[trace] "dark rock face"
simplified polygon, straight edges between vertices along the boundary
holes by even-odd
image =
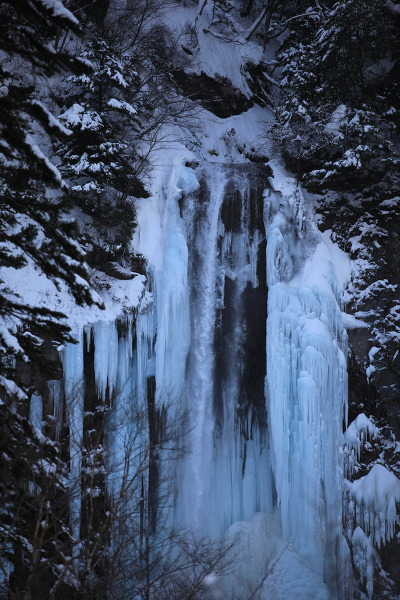
[[[230,80],[217,74],[213,78],[202,72],[200,75],[186,72],[182,69],[177,69],[172,72],[175,81],[183,95],[193,100],[199,101],[202,106],[220,118],[226,118],[233,115],[241,114],[256,104],[260,106],[270,106],[272,97],[271,78],[268,74],[267,65],[261,63],[255,64],[248,62],[243,68],[243,76],[251,92],[251,97],[247,98],[242,92],[233,86]]]
[[[253,102],[248,99],[237,89],[233,87],[231,82],[227,78],[216,75],[214,79],[202,72],[200,75],[188,73],[180,69],[173,72],[173,76],[183,95],[193,100],[198,100],[202,106],[220,118],[226,118],[230,116],[240,114],[253,106]]]

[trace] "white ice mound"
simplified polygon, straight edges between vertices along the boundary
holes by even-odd
[[[379,430],[365,414],[361,412],[348,427],[344,433],[344,437],[346,454],[346,470],[347,476],[351,475],[354,471],[355,461],[360,458],[361,449],[365,441],[369,439],[375,439],[379,434]]]
[[[367,475],[353,482],[348,484],[350,498],[355,502],[349,504],[349,508],[356,520],[356,522],[373,541],[378,548],[390,540],[393,536],[395,531],[396,511],[396,504],[400,502],[400,480],[390,471],[380,464],[375,464]]]

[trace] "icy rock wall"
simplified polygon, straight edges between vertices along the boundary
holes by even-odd
[[[190,452],[183,461],[181,494],[177,502],[177,517],[200,534],[220,539],[231,524],[238,520],[249,519],[258,511],[272,511],[272,486],[270,476],[263,381],[265,374],[265,320],[266,316],[265,259],[265,238],[262,214],[262,190],[266,180],[264,173],[252,165],[230,167],[214,164],[200,167],[198,171],[200,189],[183,200],[183,217],[186,225],[189,254],[189,281],[191,316],[191,341],[184,394],[188,418],[187,428]]]
[[[285,189],[281,192],[278,185],[276,190],[268,193],[265,199],[265,212],[267,240],[268,319],[267,324],[267,368],[266,391],[272,458],[283,537],[320,579],[328,584],[333,597],[343,599],[350,595],[350,559],[347,545],[342,535],[343,444],[342,425],[346,415],[347,385],[346,356],[346,333],[342,323],[338,287],[332,262],[313,225],[312,216],[299,188]]]

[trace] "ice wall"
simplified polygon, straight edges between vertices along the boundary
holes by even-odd
[[[264,250],[264,233],[261,206],[263,175],[252,166],[247,168],[214,164],[201,166],[196,173],[201,183],[199,193],[186,196],[183,205],[183,217],[186,225],[189,254],[189,278],[191,321],[191,341],[184,393],[188,418],[189,453],[183,461],[183,491],[178,500],[177,517],[199,534],[220,538],[231,524],[239,520],[251,519],[257,511],[272,511],[272,487],[270,477],[264,396],[262,384],[265,374],[265,339],[257,339],[254,328],[264,331],[266,284],[259,284],[258,273],[264,273],[264,259],[260,268],[259,262]],[[254,310],[252,322],[248,314],[250,305]],[[261,303],[257,294],[261,290]]]
[[[340,285],[335,267],[338,257],[328,239],[323,240],[314,228],[311,210],[297,186],[278,171],[273,183],[275,190],[266,194],[265,211],[267,238],[268,317],[267,326],[267,367],[266,390],[273,467],[282,526],[283,537],[319,578],[327,583],[333,597],[343,599],[350,596],[350,557],[342,532],[343,446],[342,426],[346,417],[347,387],[346,354],[346,334],[342,322],[340,307]]]
[[[104,442],[106,449],[107,490],[118,506],[117,520],[123,520],[123,515],[137,515],[137,507],[140,502],[147,519],[155,520],[158,498],[162,497],[165,505],[173,503],[165,497],[173,495],[171,480],[175,478],[177,443],[182,444],[183,412],[181,399],[190,334],[187,277],[187,248],[178,202],[181,193],[176,184],[176,173],[172,171],[167,178],[158,205],[163,207],[162,227],[164,232],[158,250],[158,260],[149,265],[148,289],[137,306],[118,319],[93,322],[75,333],[78,344],[67,344],[62,353],[64,372],[64,393],[66,401],[69,430],[71,508],[71,522],[74,538],[79,539],[82,500],[81,475],[85,433],[85,416],[97,411],[104,415],[101,425],[105,432],[98,432],[99,441]],[[60,412],[61,397],[52,384],[50,390],[56,412]],[[159,473],[153,466],[158,462],[163,465],[164,473]],[[199,186],[192,174],[192,185]],[[147,501],[139,501],[144,494]],[[128,529],[125,517],[124,530]]]

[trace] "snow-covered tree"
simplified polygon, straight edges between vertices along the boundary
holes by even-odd
[[[85,224],[83,229],[90,266],[105,270],[108,265],[118,263],[129,270],[135,261],[130,252],[130,242],[135,224],[135,198],[148,196],[146,182],[151,166],[151,157],[162,136],[161,132],[166,123],[185,114],[184,102],[177,94],[171,72],[183,53],[177,50],[175,36],[164,26],[159,23],[158,13],[165,8],[152,0],[135,2],[134,6],[127,5],[123,10],[116,6],[111,7],[104,24],[88,23],[80,56],[93,64],[94,70],[89,74],[67,76],[53,96],[61,109],[60,119],[64,125],[73,131],[73,135],[58,148],[63,174],[70,184],[74,203],[83,211]]]
[[[348,191],[365,187],[365,183],[375,184],[384,180],[388,172],[399,172],[399,159],[396,143],[398,132],[398,74],[399,49],[397,42],[399,31],[399,19],[384,0],[344,0],[333,4],[329,2],[318,3],[319,9],[310,4],[304,18],[292,21],[292,30],[281,46],[279,57],[282,68],[282,97],[278,112],[277,136],[282,140],[283,150],[292,168],[302,174],[305,183],[312,189],[339,189],[347,186]]]
[[[131,56],[124,54],[120,46],[114,43],[110,36],[93,25],[81,56],[95,65],[92,75],[70,75],[65,82],[67,89],[67,101],[59,120],[73,132],[70,139],[60,146],[62,161],[62,170],[70,183],[72,196],[76,205],[89,216],[91,225],[85,230],[89,240],[87,247],[93,266],[101,266],[103,259],[120,260],[126,254],[135,224],[134,198],[148,195],[139,177],[143,166],[143,158],[138,154],[137,145],[140,122],[137,108],[133,104],[138,77]],[[93,240],[93,225],[100,242],[96,244]]]
[[[60,341],[68,337],[68,329],[60,320],[61,315],[48,309],[32,306],[24,298],[18,297],[5,281],[10,280],[10,269],[20,270],[30,262],[57,285],[64,282],[80,304],[93,302],[75,222],[69,215],[71,205],[65,193],[67,187],[59,171],[48,156],[49,141],[58,137],[68,137],[70,131],[60,123],[40,100],[38,77],[68,70],[78,73],[91,70],[88,63],[57,47],[61,32],[78,29],[78,20],[57,0],[1,0],[0,5],[0,186],[1,193],[0,218],[0,357],[3,375],[12,370],[14,357],[32,360],[38,357],[44,338]]]
[[[3,402],[0,406],[0,421],[1,425],[0,448],[2,459],[0,466],[0,495],[1,499],[0,514],[0,596],[16,600],[53,598],[62,599],[72,598],[76,587],[71,558],[73,542],[68,522],[67,470],[65,464],[60,458],[60,447],[33,429],[26,419],[9,410]]]

